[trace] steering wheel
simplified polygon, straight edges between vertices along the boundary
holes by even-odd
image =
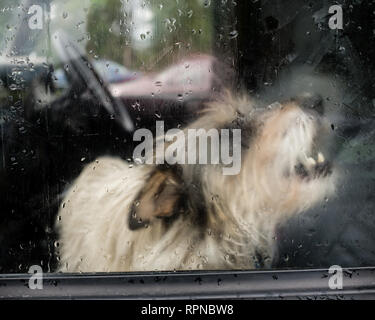
[[[63,31],[60,31],[55,33],[52,37],[53,44],[61,61],[71,69],[69,73],[64,69],[65,72],[71,80],[71,87],[81,91],[87,89],[92,96],[100,102],[114,119],[119,122],[126,131],[131,132],[134,130],[134,124],[125,106],[121,100],[114,98],[110,92],[106,83],[95,70],[93,66],[86,57],[85,52],[70,39]]]

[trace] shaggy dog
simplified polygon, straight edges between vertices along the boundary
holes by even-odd
[[[223,99],[210,103],[207,109],[189,128],[202,128],[206,130],[213,128],[241,129],[241,169],[238,175],[222,175],[223,164],[207,165],[197,164],[156,165],[134,164],[117,158],[105,157],[98,159],[86,167],[67,193],[60,208],[56,224],[60,235],[59,244],[60,272],[104,272],[207,269],[249,269],[259,267],[269,268],[275,254],[276,228],[290,217],[318,204],[334,194],[338,169],[328,160],[330,128],[320,109],[322,101],[311,96],[279,103],[266,107],[256,107],[254,102],[247,98],[236,98],[229,95]]]

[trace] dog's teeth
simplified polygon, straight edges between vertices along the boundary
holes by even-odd
[[[320,151],[318,154],[318,159],[317,157],[318,163],[324,163],[325,161],[325,159],[322,153]]]
[[[307,164],[311,166],[315,166],[316,165],[316,161],[311,157],[307,158]]]

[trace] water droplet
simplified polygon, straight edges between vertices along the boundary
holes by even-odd
[[[237,38],[238,34],[238,31],[236,30],[234,30],[229,33],[229,37],[230,39],[234,39]]]
[[[67,12],[63,12],[62,16],[64,20],[65,19],[68,17],[68,13]]]
[[[14,91],[18,89],[20,89],[18,88],[20,87],[15,84],[11,84],[8,88],[12,91]]]

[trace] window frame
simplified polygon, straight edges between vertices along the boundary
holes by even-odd
[[[328,284],[330,275],[327,269],[293,270],[237,271],[207,271],[161,272],[111,273],[73,274],[53,273],[43,274],[43,289],[30,289],[28,285],[31,274],[0,274],[0,299],[159,299],[273,299],[277,300],[292,299],[312,300],[323,299],[345,300],[352,299],[375,299],[375,267],[364,267],[362,268],[343,268],[343,289],[331,290]]]

